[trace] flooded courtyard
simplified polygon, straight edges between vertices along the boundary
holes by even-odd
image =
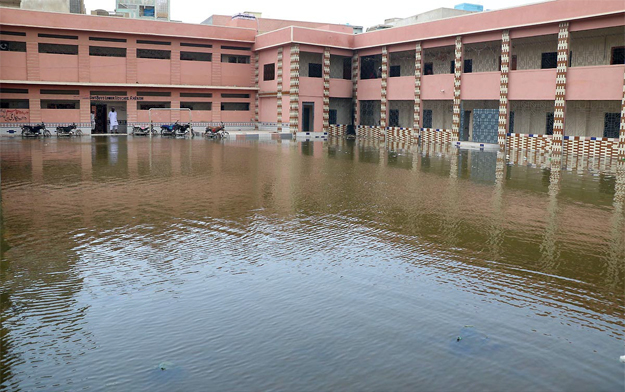
[[[441,151],[418,147],[402,148],[361,141],[212,141],[197,139],[136,138],[121,136],[66,140],[2,138],[1,147],[0,390],[212,391],[427,390],[502,390],[623,391],[623,368],[625,249],[625,167],[603,170],[554,170],[547,159],[545,165],[509,164],[506,156],[495,152],[450,149]]]

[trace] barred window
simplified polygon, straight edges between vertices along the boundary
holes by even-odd
[[[180,97],[189,97],[206,98],[210,98],[214,95],[211,93],[189,93],[181,92],[180,95]]]
[[[250,98],[250,94],[234,93],[222,93],[221,96],[223,98]]]
[[[38,43],[38,49],[39,53],[57,54],[68,55],[78,55],[78,45],[53,44],[47,43]]]
[[[186,43],[182,42],[181,41],[180,46],[192,47],[205,48],[211,48],[214,46],[210,44],[191,43]]]
[[[223,102],[221,105],[221,110],[224,111],[249,111],[249,103],[237,102]]]
[[[212,110],[212,103],[210,102],[181,102],[179,107],[194,110],[201,110],[208,111]]]
[[[330,109],[329,112],[329,123],[330,125],[337,124],[337,110],[335,109]]]
[[[27,99],[1,99],[0,102],[0,108],[3,109],[29,109],[29,100]]]
[[[126,48],[109,47],[93,46],[89,46],[89,52],[90,56],[114,57],[126,57]]]
[[[619,136],[620,117],[620,113],[605,113],[604,122],[604,128],[603,137],[610,138],[618,138]]]
[[[44,109],[80,109],[80,101],[76,100],[41,100],[41,108]]]
[[[143,40],[137,40],[137,44],[141,44],[160,45],[171,45],[171,42],[161,41]]]
[[[45,38],[65,39],[77,40],[78,38],[78,36],[71,35],[67,35],[51,34],[40,33],[39,32],[38,37]]]
[[[250,56],[244,56],[234,55],[222,54],[221,58],[221,62],[224,63],[230,63],[249,64],[250,62]]]
[[[432,110],[423,110],[423,124],[422,122],[423,128],[432,128],[433,112]]]
[[[9,94],[28,94],[29,90],[28,89],[8,88],[1,88],[0,91],[0,93]]]
[[[221,48],[227,50],[235,50],[246,51],[250,51],[251,49],[251,47],[244,47],[230,46],[226,46],[222,45]]]
[[[137,109],[140,110],[145,110],[163,108],[171,108],[171,102],[154,102],[142,101],[138,101],[137,104]]]
[[[389,111],[389,121],[388,126],[391,127],[398,127],[399,125],[399,110],[397,109],[392,109],[390,110]]]
[[[309,63],[309,69],[308,76],[310,77],[314,77],[321,78],[322,76],[322,68],[321,64],[313,63]]]
[[[138,91],[137,94],[137,96],[156,96],[169,97],[171,96],[171,92],[163,91]]]
[[[208,62],[212,61],[212,54],[210,53],[198,52],[180,52],[180,60],[189,61],[203,61]]]
[[[22,52],[26,52],[26,44],[25,42],[5,41],[0,41],[0,51],[5,51]]]
[[[21,36],[26,36],[26,33],[24,32],[6,31],[0,31],[0,35],[4,35]]]
[[[127,42],[127,39],[123,38],[117,38],[99,37],[89,37],[89,40],[93,41],[110,42],[116,42],[123,43]]]
[[[40,94],[45,95],[79,95],[79,90],[69,90],[49,89],[40,89]]]
[[[171,57],[171,51],[166,50],[144,49],[137,49],[137,58],[160,59],[170,59]]]
[[[275,78],[275,63],[270,63],[272,64],[265,64],[263,67],[263,80],[265,81],[274,80]]]
[[[544,69],[557,68],[557,52],[548,52],[546,53],[542,53],[541,58],[541,69]]]

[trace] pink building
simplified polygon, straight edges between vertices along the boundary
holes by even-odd
[[[359,136],[385,140],[455,143],[464,141],[494,143],[507,148],[608,156],[625,155],[624,81],[625,77],[625,6],[621,0],[587,1],[559,0],[526,6],[480,13],[355,35],[342,25],[284,26],[286,21],[231,20],[216,15],[213,26],[103,18],[5,9],[0,15],[0,38],[8,50],[1,52],[2,105],[0,130],[18,122],[88,123],[91,108],[102,114],[111,106],[119,107],[120,117],[129,123],[148,122],[149,108],[189,108],[194,123],[225,121],[241,128],[289,132],[326,132],[339,135],[354,127]],[[152,110],[153,121],[169,121],[184,113]]]

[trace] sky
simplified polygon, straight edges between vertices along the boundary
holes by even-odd
[[[218,1],[196,0],[171,0],[171,19],[189,23],[200,23],[213,14],[230,15],[245,11],[262,12],[262,17],[268,18],[355,25],[367,27],[383,23],[385,19],[396,17],[402,18],[411,16],[437,8],[443,7],[452,8],[457,4],[465,2],[484,5],[484,9],[500,9],[538,2],[538,0],[439,0],[434,2],[430,1],[392,1],[384,4],[384,9],[380,10],[373,6],[374,1],[366,0],[359,3],[364,6],[354,7],[355,3],[351,1],[325,0],[312,0],[305,8],[298,5],[303,3],[281,0],[275,1],[241,0]],[[111,11],[115,9],[115,0],[85,0],[85,5],[88,13],[95,9],[105,9]]]

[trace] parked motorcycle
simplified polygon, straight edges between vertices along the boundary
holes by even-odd
[[[71,124],[73,125],[67,126],[58,126],[56,129],[57,137],[63,137],[82,136],[83,132],[79,129],[77,129],[77,127],[75,123]]]
[[[220,139],[225,137],[229,135],[229,133],[225,130],[225,126],[223,122],[218,126],[213,128],[209,126],[207,126],[205,132],[204,131],[204,136],[210,138],[215,138]]]
[[[134,136],[147,136],[151,134],[156,136],[157,132],[154,128],[152,123],[149,124],[151,125],[144,127],[142,127],[135,125],[131,133]]]
[[[176,130],[178,126],[178,121],[174,122],[176,123],[170,124],[165,124],[161,125],[160,130],[161,137],[162,136],[176,136]]]
[[[193,136],[193,130],[192,126],[190,122],[184,125],[182,125],[177,122],[175,124],[175,136],[186,136],[190,134],[192,138]]]
[[[22,137],[37,137],[39,136],[50,137],[51,135],[50,131],[46,129],[45,125],[42,121],[42,123],[34,126],[29,125],[25,125],[21,127],[22,131],[21,133]]]

